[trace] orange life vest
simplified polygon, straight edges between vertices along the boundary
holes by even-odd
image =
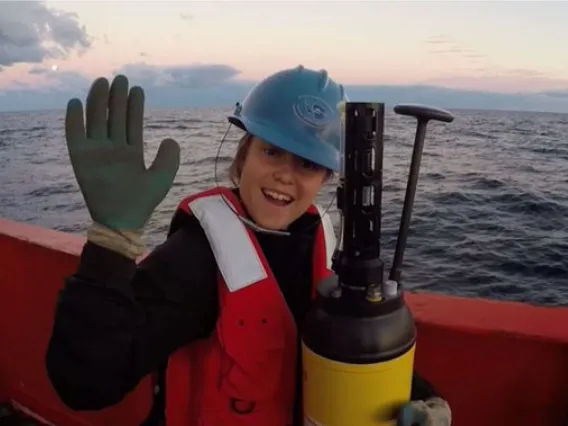
[[[215,331],[207,338],[193,343],[179,350],[170,357],[166,373],[166,397],[165,406],[166,426],[291,426],[295,399],[298,334],[294,319],[281,292],[253,231],[238,218],[234,211],[243,216],[244,212],[237,198],[228,188],[215,188],[190,197],[182,201],[178,208],[196,217],[205,231],[217,263],[220,312]],[[335,245],[335,236],[329,216],[321,214],[317,206],[311,205],[309,212],[323,217],[316,232],[313,254],[313,297],[319,280],[330,274],[331,259]]]

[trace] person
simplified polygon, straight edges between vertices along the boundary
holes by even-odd
[[[87,97],[85,126],[81,101],[75,99],[68,101],[65,128],[69,158],[92,220],[76,273],[66,278],[58,300],[52,332],[45,359],[49,379],[61,400],[73,410],[100,410],[118,403],[150,373],[156,377],[156,397],[145,425],[260,426],[301,426],[301,359],[297,332],[310,305],[316,278],[327,275],[334,242],[329,220],[313,203],[318,193],[339,167],[340,116],[336,105],[346,100],[344,89],[323,71],[299,67],[278,71],[257,84],[228,120],[245,132],[229,171],[235,188],[213,188],[182,200],[170,223],[167,238],[137,264],[136,260],[144,253],[143,230],[152,213],[171,188],[180,163],[180,146],[172,139],[163,140],[152,164],[146,169],[143,156],[143,88],[131,87],[126,77],[118,74],[110,85],[106,78],[95,79]],[[414,372],[411,401],[400,410],[399,425],[450,425],[451,409],[430,383]]]

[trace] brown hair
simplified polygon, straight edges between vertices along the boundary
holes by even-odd
[[[241,176],[242,170],[243,165],[250,146],[254,137],[251,134],[247,132],[240,140],[238,144],[236,154],[228,170],[229,178],[233,184],[233,185],[237,186]]]
[[[229,178],[233,184],[237,187],[239,184],[243,166],[250,146],[253,140],[253,135],[247,132],[239,141],[237,148],[236,154],[231,164],[228,169],[228,174]],[[326,168],[326,180],[330,179],[333,175],[333,171]]]

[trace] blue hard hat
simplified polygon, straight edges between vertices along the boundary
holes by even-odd
[[[340,147],[341,123],[338,103],[347,100],[342,86],[329,78],[327,71],[323,70],[318,71],[307,69],[300,65],[296,68],[283,70],[267,77],[253,88],[242,103],[237,105],[233,114],[228,117],[230,123],[274,146],[331,170],[338,171],[340,166]]]

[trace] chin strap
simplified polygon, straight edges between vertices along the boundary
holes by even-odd
[[[292,234],[288,231],[272,230],[261,227],[251,220],[239,214],[229,200],[223,195],[222,198],[225,203],[229,208],[245,225],[258,232],[274,235],[288,236]],[[238,194],[237,196],[242,204],[242,200]]]
[[[246,225],[255,231],[273,235],[288,236],[292,234],[288,231],[286,231],[272,230],[261,227],[252,221],[242,216],[237,214],[238,218]]]

